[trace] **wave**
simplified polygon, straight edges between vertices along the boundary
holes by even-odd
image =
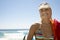
[[[0,29],[0,40],[23,40],[24,37],[27,33],[28,35],[28,30],[30,29]]]

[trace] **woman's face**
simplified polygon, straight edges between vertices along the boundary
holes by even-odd
[[[46,16],[49,20],[51,18],[52,12],[51,8],[43,8],[39,10],[41,18],[43,18],[43,16]]]

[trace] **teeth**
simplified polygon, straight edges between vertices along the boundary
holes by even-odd
[[[43,14],[42,16],[47,16],[47,14]]]

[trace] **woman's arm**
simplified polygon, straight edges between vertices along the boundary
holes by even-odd
[[[27,39],[28,40],[32,40],[33,36],[35,32],[38,28],[40,24],[38,23],[36,23],[32,25],[29,31],[29,33]]]

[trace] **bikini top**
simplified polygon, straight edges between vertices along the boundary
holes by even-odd
[[[46,38],[42,35],[42,32],[40,28],[38,28],[35,33],[35,35],[36,33],[35,38],[40,39]],[[53,34],[51,38],[48,39],[53,39],[53,37],[54,37]]]
[[[40,39],[44,39],[42,38],[46,39],[48,38],[46,38],[42,35],[42,31],[39,29],[34,33],[36,33],[35,38]],[[53,34],[51,38],[48,39],[53,39],[54,38]]]

